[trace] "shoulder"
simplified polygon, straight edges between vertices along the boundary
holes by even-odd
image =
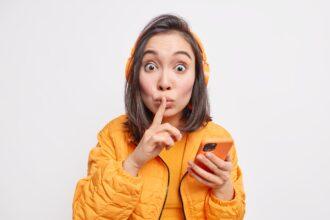
[[[209,121],[205,127],[205,133],[210,136],[215,136],[227,138],[232,138],[232,136],[230,132],[220,124],[217,123],[213,121]]]
[[[205,128],[205,132],[204,137],[222,137],[227,139],[228,138],[232,140],[233,140],[234,143],[232,149],[231,147],[230,153],[232,160],[235,163],[237,163],[237,155],[236,142],[231,133],[225,128],[221,125],[212,121],[210,121]]]
[[[112,119],[105,124],[99,132],[99,135],[104,135],[110,137],[111,137],[124,134],[125,132],[124,124],[127,119],[127,115],[125,114],[121,114]]]

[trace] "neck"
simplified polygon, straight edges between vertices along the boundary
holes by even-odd
[[[181,113],[179,113],[170,117],[164,117],[162,121],[162,123],[166,123],[166,122],[171,124],[173,126],[177,128],[179,128],[181,124],[180,117],[181,119]]]

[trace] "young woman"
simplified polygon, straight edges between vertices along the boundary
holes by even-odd
[[[193,34],[188,25],[183,19],[175,15],[165,14],[157,17],[147,24],[139,36],[131,52],[131,57],[127,60],[126,72],[125,103],[126,113],[115,118],[108,123],[104,127],[98,134],[98,143],[90,152],[88,163],[88,175],[77,183],[73,204],[73,219],[80,219],[243,219],[245,212],[245,195],[241,173],[234,144],[224,161],[212,153],[206,156],[197,153],[199,147],[202,140],[216,137],[231,138],[230,134],[222,127],[211,120],[206,86],[208,81],[208,66],[204,49],[196,34]],[[195,157],[213,172],[206,170],[194,163]]]

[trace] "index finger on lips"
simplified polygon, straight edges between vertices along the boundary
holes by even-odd
[[[162,97],[161,103],[156,113],[155,114],[153,121],[151,125],[152,128],[154,128],[160,125],[162,121],[163,117],[166,107],[166,97]]]

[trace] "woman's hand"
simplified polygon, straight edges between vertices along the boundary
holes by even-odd
[[[162,124],[163,117],[166,107],[166,99],[164,96],[160,105],[154,117],[153,121],[151,125],[145,132],[138,145],[132,153],[128,157],[123,164],[124,168],[133,169],[132,174],[136,174],[141,167],[148,161],[156,157],[163,149],[165,146],[168,150],[173,144],[174,146],[174,141],[178,141],[181,140],[182,136],[181,132],[176,128],[169,123]]]
[[[212,153],[208,152],[205,156],[202,154],[197,155],[197,159],[207,166],[213,173],[207,171],[191,161],[187,162],[189,163],[188,169],[189,175],[193,176],[196,180],[205,185],[211,188],[214,195],[221,199],[226,200],[230,200],[234,198],[234,191],[232,183],[230,178],[230,174],[232,169],[232,165],[230,156],[228,154],[225,160],[223,160]]]

